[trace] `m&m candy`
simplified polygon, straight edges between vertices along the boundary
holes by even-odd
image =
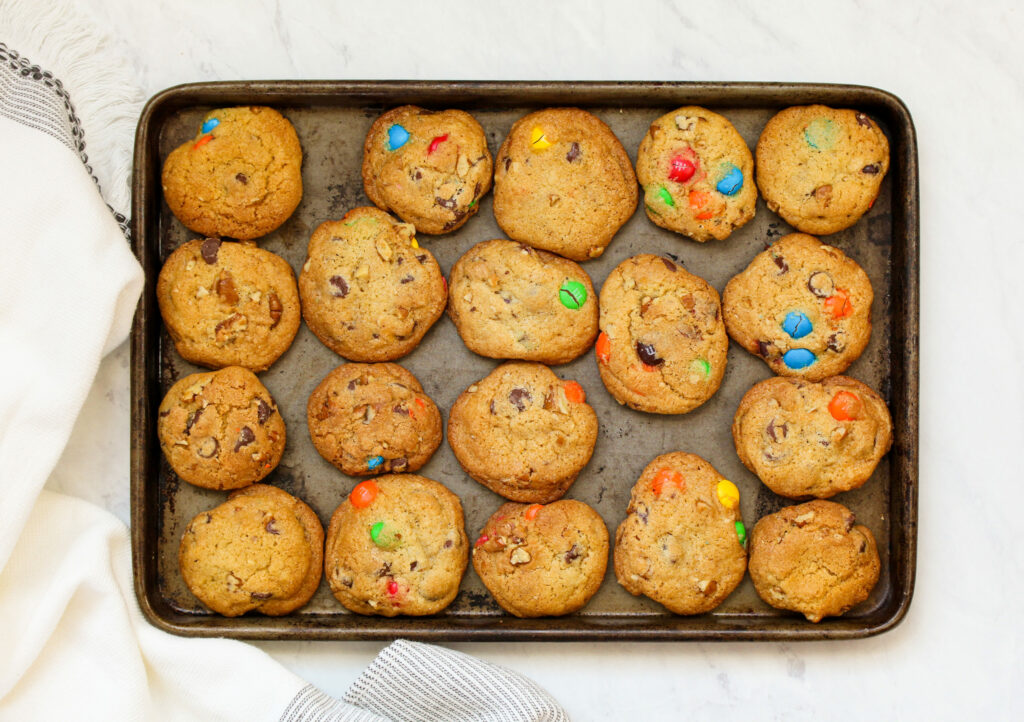
[[[672,196],[668,190],[663,186],[659,186],[658,194],[663,203],[670,207],[675,207],[675,202]]]
[[[804,132],[804,137],[805,141],[809,146],[818,150],[830,150],[834,145],[836,138],[836,129],[832,120],[827,118],[816,118],[809,123]]]
[[[834,319],[841,319],[852,315],[853,311],[853,306],[849,299],[849,293],[845,290],[840,288],[836,288],[834,294],[824,300],[824,307],[827,313]]]
[[[797,370],[805,368],[813,364],[816,360],[814,353],[807,349],[798,348],[787,351],[783,354],[783,361],[786,366],[791,369]]]
[[[600,362],[607,364],[610,358],[610,341],[606,333],[602,331],[599,335],[595,347],[595,352],[597,357]]]
[[[850,392],[844,391],[840,391],[833,397],[828,406],[828,409],[832,417],[838,421],[848,421],[856,419],[859,415],[862,409],[862,401],[858,396]]]
[[[579,310],[586,302],[588,294],[584,284],[575,280],[566,280],[559,290],[559,299],[563,306],[571,310]]]
[[[676,155],[670,160],[668,176],[670,180],[680,183],[684,183],[692,178],[696,170],[695,164],[688,159],[680,155]]]
[[[724,176],[716,186],[716,190],[724,195],[731,196],[739,192],[743,185],[744,179],[742,171],[734,165],[730,164]]]
[[[201,129],[201,133],[205,134],[211,132],[214,128],[220,124],[219,118],[209,118],[202,123]]]
[[[433,153],[437,148],[440,144],[448,139],[448,133],[443,135],[434,137],[430,143],[428,149],[428,155]]]
[[[667,487],[675,487],[681,491],[685,489],[686,485],[683,475],[677,471],[669,469],[661,469],[656,473],[652,483],[652,489],[656,496],[660,497]]]
[[[543,130],[538,126],[531,129],[530,144],[534,150],[542,150],[550,147],[552,143],[547,138]]]
[[[358,508],[365,508],[371,505],[378,495],[379,490],[375,482],[371,480],[367,480],[360,483],[355,486],[349,496],[349,500],[353,507]]]
[[[742,521],[735,521],[735,528],[739,542],[742,546],[746,547],[747,535],[746,530],[744,525]]]
[[[690,363],[690,367],[691,371],[704,377],[709,376],[711,367],[708,361],[704,359],[696,359]]]
[[[586,400],[586,394],[584,389],[578,382],[570,380],[565,382],[563,386],[564,392],[568,401],[572,403],[584,403]]]
[[[542,509],[544,505],[538,504],[532,504],[525,510],[524,514],[524,518],[529,521],[534,520]]]
[[[712,218],[714,214],[713,209],[705,209],[710,200],[710,196],[707,192],[693,190],[689,193],[688,198],[689,206],[696,219],[705,220]]]
[[[410,138],[410,134],[404,127],[399,124],[394,124],[388,128],[388,149],[392,151],[396,150],[406,144]]]
[[[739,503],[740,495],[738,488],[729,480],[722,479],[717,485],[716,490],[718,498],[721,504],[728,509],[733,509],[737,507]]]
[[[783,330],[791,337],[795,339],[800,339],[811,333],[813,326],[806,314],[798,311],[790,311],[785,317],[782,323]]]
[[[367,460],[367,468],[372,471],[383,465],[384,461],[383,457],[378,455],[371,457]]]

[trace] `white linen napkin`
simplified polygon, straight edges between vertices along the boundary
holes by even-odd
[[[253,646],[231,640],[179,638],[151,627],[143,618],[133,593],[128,529],[116,517],[91,503],[43,489],[67,441],[103,357],[125,340],[144,280],[123,236],[124,219],[105,205],[86,159],[82,128],[68,92],[77,92],[12,50],[13,20],[20,20],[77,72],[79,90],[104,76],[103,46],[76,21],[71,3],[0,2],[0,152],[4,173],[0,202],[3,256],[0,260],[0,642],[0,719],[234,720],[341,721],[430,720],[560,721],[568,717],[539,686],[514,673],[443,648],[399,641],[386,648],[340,701],[324,695]],[[114,156],[128,157],[132,136],[111,140],[108,126],[87,127]],[[109,162],[104,170],[118,198],[127,187],[126,171]],[[126,117],[116,98],[103,92],[110,115]]]

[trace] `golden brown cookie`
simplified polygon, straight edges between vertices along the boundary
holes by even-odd
[[[444,278],[432,254],[417,243],[412,225],[396,222],[391,216],[373,207],[360,207],[348,212],[342,220],[322,223],[312,234],[299,282],[303,316],[311,330],[325,345],[349,360],[366,362],[394,360],[412,351],[443,312],[447,298]]]
[[[646,253],[624,260],[608,275],[600,294],[600,334],[595,347],[599,371],[604,385],[616,400],[640,411],[665,414],[687,413],[707,401],[719,388],[725,370],[728,342],[721,314],[718,292],[703,279],[690,273],[669,259]]]
[[[649,218],[657,225],[680,233],[696,241],[721,240],[752,219],[755,213],[757,194],[753,176],[754,166],[753,158],[745,142],[727,118],[703,108],[685,105],[653,121],[639,148],[637,162],[637,177],[644,190],[645,209]]]
[[[449,416],[448,441],[458,461],[471,477],[493,491],[513,501],[547,503],[563,496],[591,457],[597,439],[598,423],[596,413],[587,403],[584,389],[576,381],[563,381],[544,365],[527,362],[510,362],[500,366],[483,379],[471,385],[454,403]]]
[[[496,221],[509,238],[579,261],[600,257],[618,230],[635,211],[638,196],[636,179],[631,162],[618,139],[607,125],[589,112],[576,108],[550,108],[526,115],[514,124],[498,152],[495,171],[494,212]]]
[[[412,373],[394,363],[367,364],[351,363],[340,366],[329,373],[310,395],[307,408],[308,429],[314,445],[322,456],[346,474],[360,476],[391,472],[417,471],[428,461],[441,443],[442,424],[439,410]]]
[[[782,237],[753,259],[747,268],[729,281],[723,293],[723,312],[728,333],[741,346],[764,360],[776,374],[818,381],[843,372],[860,356],[870,339],[873,292],[868,276],[855,261],[836,248],[823,244],[812,236],[796,233]]]
[[[393,212],[405,221],[414,224],[418,232],[432,234],[447,233],[460,227],[479,210],[478,200],[491,188],[493,165],[484,130],[472,116],[460,110],[435,111],[408,105],[392,109],[379,117],[372,125],[365,140],[362,173],[365,192],[372,202],[383,210]]]
[[[251,106],[217,109],[205,114],[195,137],[171,152],[164,163],[162,177],[164,196],[172,212],[188,229],[204,235],[251,239],[266,235],[284,223],[298,206],[303,192],[301,173],[302,152],[297,135],[291,123],[277,111],[269,107]]]
[[[567,363],[585,352],[592,344],[597,334],[598,322],[598,303],[590,277],[578,264],[554,254],[534,249],[524,244],[505,240],[492,240],[476,244],[457,261],[450,274],[448,312],[467,347],[475,353],[493,358],[535,361],[551,365]]]
[[[583,607],[600,587],[607,564],[609,545],[608,532],[599,514],[586,504],[573,500],[560,500],[547,505],[505,503],[488,520],[476,542],[473,551],[473,565],[484,584],[501,607],[517,617],[559,616],[571,613]]]
[[[799,612],[812,622],[817,622],[826,616],[838,616],[866,599],[877,582],[880,571],[880,561],[873,535],[867,527],[855,524],[855,516],[848,508],[833,502],[816,500],[801,505],[786,507],[759,520],[752,530],[750,549],[750,575],[759,596],[773,607]]]
[[[776,376],[756,384],[743,396],[731,427],[739,460],[777,494],[791,498],[826,497],[863,486],[892,444],[892,422],[885,402],[873,389],[851,377],[835,376],[818,383]]]
[[[889,150],[887,138],[875,122],[862,112],[813,105],[787,108],[771,118],[763,130],[757,145],[757,182],[769,209],[776,212],[797,230],[820,235],[834,233],[853,225],[873,204],[889,165]]]
[[[162,318],[179,354],[188,361],[213,368],[239,364],[256,372],[265,370],[289,348],[297,332],[302,317],[294,272],[283,258],[248,243],[223,242],[218,238],[190,240],[178,248],[168,257],[158,276],[157,296]]]
[[[210,489],[237,489],[261,480],[277,466],[285,449],[286,435],[284,422],[269,392],[252,372],[240,367],[228,367],[218,371],[194,374],[182,378],[169,389],[159,407],[157,429],[161,448],[175,473],[190,484]]]
[[[324,536],[320,521],[310,507],[297,498],[273,486],[257,484],[231,494],[226,502],[215,508],[197,515],[187,526],[179,548],[179,564],[185,583],[196,597],[214,612],[231,617],[253,610],[272,616],[285,615],[306,604],[318,587],[321,578]]]
[[[645,595],[677,614],[700,614],[716,608],[742,580],[746,566],[745,531],[740,515],[738,489],[699,456],[681,451],[658,456],[644,470],[632,490],[626,518],[617,529],[614,553],[614,567],[618,582],[633,595]]]
[[[325,555],[325,574],[334,595],[346,609],[362,614],[387,616],[435,614],[454,601],[468,560],[468,544],[461,505],[457,496],[435,481],[413,474],[389,474],[359,483],[335,511],[329,525]]]

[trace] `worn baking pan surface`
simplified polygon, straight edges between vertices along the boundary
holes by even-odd
[[[906,614],[914,583],[917,514],[918,192],[915,136],[910,115],[897,97],[872,88],[830,85],[691,83],[235,82],[181,86],[155,96],[144,110],[136,137],[132,237],[148,281],[135,321],[132,338],[132,540],[136,592],[145,615],[157,626],[182,635],[280,639],[566,640],[605,639],[779,640],[864,637],[893,627]],[[572,105],[587,108],[610,125],[634,161],[641,138],[654,119],[681,105],[702,105],[728,116],[752,149],[765,122],[783,106],[814,103],[861,109],[879,122],[891,142],[891,167],[873,209],[851,229],[825,238],[855,259],[867,271],[875,290],[871,344],[847,373],[875,387],[887,401],[894,418],[894,445],[865,487],[838,496],[878,538],[882,575],[869,599],[842,617],[813,624],[794,614],[771,609],[757,597],[749,578],[714,612],[694,617],[675,616],[647,598],[630,596],[616,583],[611,566],[598,593],[582,611],[560,618],[518,619],[501,612],[470,567],[455,601],[444,613],[424,618],[377,618],[350,614],[334,600],[325,581],[308,605],[287,617],[244,616],[230,620],[205,610],[186,589],[177,566],[177,547],[185,525],[195,515],[222,502],[226,495],[180,482],[164,461],[155,436],[156,409],[169,386],[183,375],[200,370],[179,358],[162,326],[153,290],[162,262],[175,247],[195,236],[172,216],[162,198],[159,172],[168,152],[191,137],[206,110],[238,104],[274,105],[294,123],[303,147],[304,198],[290,221],[258,243],[301,269],[312,229],[368,202],[360,176],[363,139],[373,120],[386,108],[409,103],[435,108],[461,108],[473,113],[485,129],[493,155],[516,118],[542,107]],[[582,383],[602,425],[594,456],[567,495],[596,507],[612,533],[625,516],[630,490],[646,463],[662,452],[682,450],[699,454],[739,487],[746,526],[790,502],[776,496],[740,464],[733,446],[729,425],[745,390],[771,374],[763,362],[731,343],[723,386],[709,402],[685,416],[646,415],[616,404],[601,384],[592,352],[554,371]],[[266,480],[308,501],[325,523],[356,482],[321,459],[309,440],[305,418],[307,397],[328,371],[344,362],[302,326],[291,349],[260,378],[276,399],[289,431],[283,462]],[[619,261],[641,252],[670,255],[719,290],[767,244],[791,229],[759,200],[756,218],[725,241],[699,244],[653,225],[639,208],[600,258],[583,264],[598,289]],[[397,361],[415,374],[446,417],[457,395],[500,363],[468,352],[447,316],[442,318],[413,353]],[[461,497],[471,539],[503,500],[466,476],[445,442],[421,473],[446,485]],[[476,242],[504,237],[494,220],[489,193],[478,214],[454,234],[418,237],[433,252],[447,275],[456,259]]]

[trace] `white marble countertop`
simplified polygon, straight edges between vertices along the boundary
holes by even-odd
[[[885,88],[905,100],[917,124],[921,170],[921,433],[919,558],[915,597],[905,622],[882,636],[859,641],[788,644],[550,643],[457,644],[451,646],[520,671],[549,689],[577,720],[686,717],[780,719],[1007,717],[1024,672],[1022,606],[1024,559],[1016,534],[1024,487],[1013,473],[1024,436],[1023,303],[1016,297],[1024,259],[1018,200],[1024,97],[1024,22],[1013,0],[980,3],[870,2],[609,3],[606,7],[573,2],[430,3],[233,0],[229,2],[80,0],[82,6],[119,37],[147,96],[177,83],[207,80],[294,78],[377,79],[757,80],[853,83]],[[52,486],[97,501],[128,520],[128,353],[124,347],[106,360]],[[260,643],[273,657],[327,692],[340,696],[382,643]],[[79,460],[108,485],[83,487],[73,469]]]

